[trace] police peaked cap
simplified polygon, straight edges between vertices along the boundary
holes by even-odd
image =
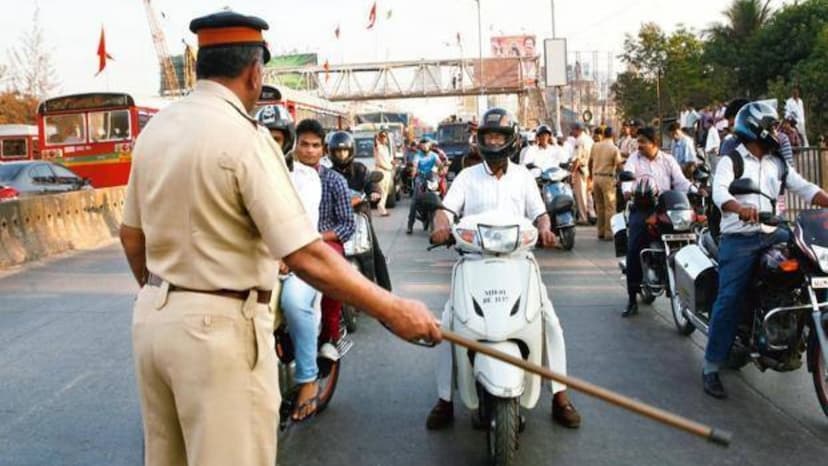
[[[254,16],[247,16],[232,11],[226,10],[197,18],[192,20],[190,24],[190,30],[198,36],[198,48],[204,48],[235,45],[260,45],[264,50],[264,62],[267,63],[270,59],[270,52],[262,34],[263,30],[269,29],[268,23],[262,19]]]

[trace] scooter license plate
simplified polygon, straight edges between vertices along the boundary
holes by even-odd
[[[686,233],[684,234],[665,234],[661,236],[664,241],[692,241],[696,240],[696,234],[692,233]]]
[[[824,289],[828,288],[828,277],[812,277],[811,280],[811,286],[816,289]]]

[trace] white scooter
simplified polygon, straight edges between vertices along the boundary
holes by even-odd
[[[542,309],[545,296],[537,262],[531,252],[539,234],[529,220],[506,213],[491,211],[457,220],[452,229],[455,246],[460,258],[453,268],[450,298],[446,306],[453,316],[450,329],[462,336],[485,343],[496,349],[536,364],[541,364],[543,344],[543,326]],[[524,424],[519,407],[530,409],[537,404],[541,391],[541,379],[521,369],[455,345],[453,352],[456,382],[461,399],[468,409],[478,410],[480,424],[487,430],[489,455],[494,465],[512,465],[518,445],[518,435]],[[438,208],[449,211],[433,199]]]

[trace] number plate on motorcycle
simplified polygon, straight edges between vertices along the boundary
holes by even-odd
[[[664,241],[692,241],[696,240],[696,234],[692,233],[687,233],[685,234],[665,234],[661,236]]]
[[[828,277],[812,277],[811,280],[811,286],[814,288],[819,289],[823,289],[828,288]]]

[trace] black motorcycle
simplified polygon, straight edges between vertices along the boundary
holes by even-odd
[[[756,182],[750,179],[738,179],[732,183],[729,190],[733,195],[758,194],[770,199],[774,211],[760,213],[759,220],[764,226],[787,229],[791,234],[790,241],[772,246],[764,252],[753,274],[750,288],[745,297],[749,312],[738,329],[728,365],[738,368],[752,361],[762,372],[768,369],[781,372],[796,370],[803,365],[803,352],[808,370],[812,373],[815,390],[824,413],[828,416],[828,230],[828,208],[801,212],[792,225],[775,215],[775,201],[761,192]],[[712,312],[718,289],[718,241],[708,230],[702,234],[697,244],[686,247],[676,255],[674,263],[678,306],[673,308],[673,316],[679,334],[689,335],[697,328],[707,335]]]

